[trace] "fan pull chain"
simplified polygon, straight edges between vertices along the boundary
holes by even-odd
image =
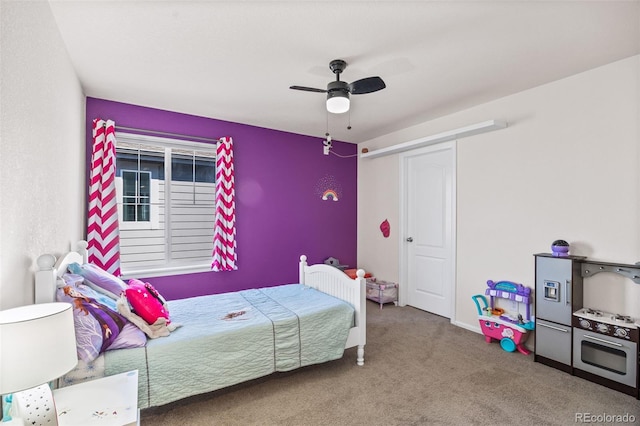
[[[329,113],[326,109],[326,131],[325,136],[329,137]]]

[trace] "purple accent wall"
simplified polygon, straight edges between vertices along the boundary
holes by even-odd
[[[319,263],[331,255],[342,262],[356,268],[357,172],[357,145],[334,141],[332,150],[341,155],[354,155],[349,158],[341,158],[334,155],[323,156],[322,136],[313,137],[202,117],[87,97],[86,106],[87,140],[87,166],[90,158],[92,139],[92,122],[93,118],[112,119],[119,126],[211,138],[230,136],[234,142],[238,271],[210,272],[144,279],[157,288],[167,300],[267,286],[298,282],[298,259],[301,254],[307,255],[309,263]],[[322,192],[327,189],[337,189],[339,201],[322,200]]]

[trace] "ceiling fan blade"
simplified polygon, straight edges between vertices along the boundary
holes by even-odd
[[[290,86],[290,89],[305,91],[322,93],[326,93],[327,91],[324,89],[320,89],[307,87],[301,86]]]
[[[349,85],[350,93],[355,95],[359,94],[363,94],[375,92],[384,89],[386,86],[384,82],[380,77],[376,76],[377,77],[370,77],[358,80],[353,82]]]

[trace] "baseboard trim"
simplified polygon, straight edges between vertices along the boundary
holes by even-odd
[[[457,321],[455,321],[454,324],[455,325],[462,328],[472,331],[478,334],[483,334],[481,329],[477,324],[475,325],[471,325],[463,322]]]

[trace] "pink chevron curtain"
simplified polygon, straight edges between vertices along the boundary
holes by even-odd
[[[217,145],[216,156],[216,194],[215,217],[212,267],[212,271],[226,271],[237,270],[237,265],[235,217],[235,199],[233,153],[233,142],[231,137],[221,138]]]
[[[93,264],[116,276],[120,276],[119,234],[115,180],[116,167],[115,132],[115,123],[111,120],[106,121],[98,118],[93,120],[93,141],[90,176],[87,241],[88,241],[88,261]]]

